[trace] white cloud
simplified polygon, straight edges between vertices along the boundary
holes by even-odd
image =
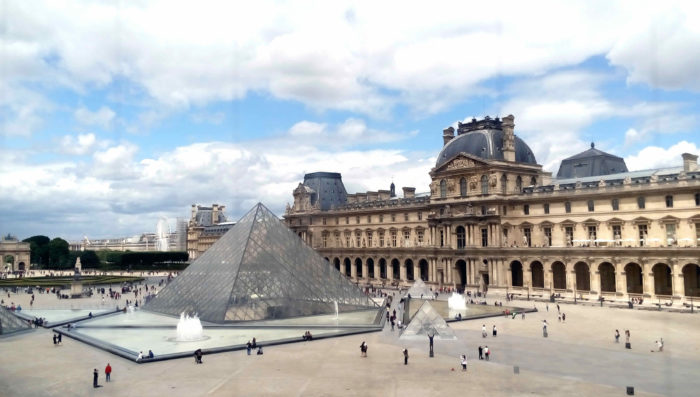
[[[293,136],[304,136],[309,135],[313,136],[318,135],[324,132],[327,124],[307,121],[301,121],[292,126],[289,131],[289,134]]]
[[[639,170],[669,167],[677,167],[683,164],[681,155],[684,153],[699,154],[700,150],[696,143],[682,141],[667,148],[655,146],[649,146],[644,148],[634,155],[626,156],[625,161],[629,170]]]
[[[97,142],[96,136],[92,133],[80,134],[76,136],[67,135],[62,137],[60,141],[60,152],[71,155],[83,155],[91,153],[96,146]]]
[[[80,107],[74,111],[74,118],[81,124],[89,126],[98,126],[107,129],[111,127],[111,125],[115,118],[116,114],[113,110],[106,106],[103,106],[94,112],[84,107]]]

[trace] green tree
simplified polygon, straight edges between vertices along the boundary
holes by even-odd
[[[100,267],[100,259],[94,250],[86,250],[80,254],[81,265],[86,268],[96,268]]]
[[[30,251],[31,249],[30,259],[31,263],[37,264],[41,267],[46,267],[49,263],[49,248],[48,248],[50,241],[49,237],[41,235],[37,235],[26,239],[22,241],[30,243]]]
[[[66,240],[59,238],[55,238],[48,243],[49,265],[53,268],[67,268],[71,267],[70,261],[70,257],[69,244]]]

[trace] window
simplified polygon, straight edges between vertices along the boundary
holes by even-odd
[[[460,180],[460,196],[462,197],[466,197],[467,195],[467,183],[466,178],[462,177]]]
[[[516,191],[517,193],[521,193],[522,191],[522,179],[519,175],[516,179]]]
[[[549,214],[550,212],[550,205],[547,203],[546,202],[543,206],[544,212],[544,214]]]
[[[418,220],[421,221],[422,219],[422,212],[420,211],[418,211],[417,216]]]
[[[369,215],[367,217],[367,223],[371,223],[372,221],[372,217],[373,216]]]
[[[337,216],[335,219],[335,224],[338,225],[339,223],[339,219]]]
[[[327,246],[327,238],[328,238],[327,234],[324,233],[322,236],[322,245],[325,249]]]
[[[566,203],[565,201],[565,212],[567,213],[571,213],[571,203],[567,201]]]
[[[639,224],[638,227],[639,234],[640,246],[644,246],[645,245],[648,233],[646,224]]]
[[[464,227],[460,226],[459,225],[456,229],[457,239],[457,248],[460,249],[464,249],[465,247],[465,231]]]
[[[525,240],[524,242],[527,247],[531,247],[531,229],[529,228],[523,228],[523,234],[525,238]]]
[[[668,194],[665,198],[666,208],[672,208],[673,206],[673,196],[669,195]]]
[[[573,244],[573,227],[571,226],[566,226],[565,229],[565,234],[566,242],[567,246],[572,246]]]
[[[486,206],[481,206],[481,215],[485,215],[487,214],[487,210]]]
[[[484,247],[488,246],[488,229],[486,228],[482,228],[481,231],[481,243],[482,247]]]
[[[396,216],[393,212],[391,215],[391,222],[395,222],[396,220]]]
[[[391,233],[391,245],[392,247],[396,247],[397,245],[397,232],[394,230],[393,230],[389,233]]]
[[[587,203],[588,210],[589,212],[593,212],[595,209],[594,200],[588,200]]]
[[[360,216],[356,216],[356,224],[360,224]]]
[[[313,217],[310,217],[309,220],[309,225],[313,225]]]
[[[340,234],[336,233],[335,236],[335,247],[341,247],[341,245]]]
[[[621,240],[621,225],[613,225],[612,228],[613,232],[613,236],[614,240],[619,243],[619,240]]]
[[[384,247],[385,237],[385,235],[383,231],[380,231],[379,234],[379,245],[380,247]]]
[[[552,244],[552,231],[550,227],[546,227],[542,230],[544,230],[545,240],[545,244],[546,242],[547,246],[551,246]]]
[[[617,199],[612,199],[611,204],[613,212],[614,211],[618,211],[619,209],[619,200]]]
[[[446,186],[446,182],[444,179],[440,181],[440,197],[442,198],[446,198],[447,190]]]
[[[507,192],[507,177],[504,173],[501,178],[501,193],[505,195]]]
[[[410,230],[406,229],[405,231],[404,229],[403,236],[404,240],[403,242],[403,246],[408,247],[406,246],[410,246]]]
[[[382,223],[383,223],[383,218],[384,220],[383,214],[380,214],[379,217],[379,222]]]
[[[700,223],[696,223],[695,225],[696,231],[696,241],[700,242]]]
[[[588,239],[592,242],[590,243],[594,243],[597,238],[597,227],[595,226],[588,226]]]
[[[666,224],[666,240],[668,245],[675,245],[676,243],[676,224]]]
[[[525,215],[529,215],[529,206],[530,205],[526,204],[524,205],[523,206],[523,211]]]
[[[355,236],[356,234],[356,247],[360,247],[361,245],[361,233],[360,231],[356,231]]]
[[[322,219],[322,224],[325,225],[326,225],[327,220],[326,219],[324,216]]]
[[[530,184],[532,186],[536,186],[537,182],[536,177],[531,177]]]
[[[417,239],[419,244],[421,244],[423,243],[424,235],[424,231],[422,229],[418,229],[420,230],[417,230]]]
[[[444,232],[441,228],[439,232],[440,246],[443,247],[444,245]]]
[[[485,175],[484,174],[481,178],[481,193],[484,194],[488,194],[488,177]]]
[[[350,239],[351,237],[349,232],[346,232],[345,235],[346,248],[349,248],[350,246]]]
[[[367,231],[367,241],[368,247],[372,247],[373,241],[373,232],[371,231]]]
[[[404,213],[404,221],[409,221],[409,213]]]
[[[345,219],[346,225],[349,224],[349,217],[346,217]]]
[[[637,199],[638,209],[645,209],[645,197],[638,197]]]
[[[696,206],[700,206],[700,193],[695,193],[694,197],[695,199],[695,204]]]
[[[502,207],[502,215],[507,215],[507,206],[505,205],[503,206]]]

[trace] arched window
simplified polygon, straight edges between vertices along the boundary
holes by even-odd
[[[516,179],[516,192],[521,193],[522,191],[522,179],[519,175]]]
[[[488,177],[485,175],[484,174],[481,178],[481,193],[484,194],[488,194]]]
[[[460,196],[462,197],[466,197],[467,195],[467,183],[466,178],[462,177],[460,180]]]
[[[536,177],[533,176],[530,181],[530,185],[532,186],[536,186],[537,182],[537,181]]]
[[[446,182],[444,179],[440,181],[440,197],[442,198],[446,198],[446,192],[447,194],[446,187]]]
[[[507,192],[507,177],[504,173],[501,178],[501,193],[505,195]]]

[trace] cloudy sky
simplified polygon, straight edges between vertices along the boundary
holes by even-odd
[[[700,153],[700,6],[693,2],[531,1],[422,2],[392,1],[343,2],[77,1],[0,1],[0,232],[24,238],[38,233],[68,239],[118,237],[154,230],[159,216],[188,218],[190,204],[225,204],[230,218],[236,219],[260,200],[280,216],[305,172],[340,171],[349,192],[386,189],[391,182],[428,191],[428,173],[442,145],[442,128],[473,117],[515,115],[516,133],[531,146],[539,163],[556,174],[560,160],[585,149],[595,140],[597,148],[625,157],[630,170],[681,165],[681,152]]]

